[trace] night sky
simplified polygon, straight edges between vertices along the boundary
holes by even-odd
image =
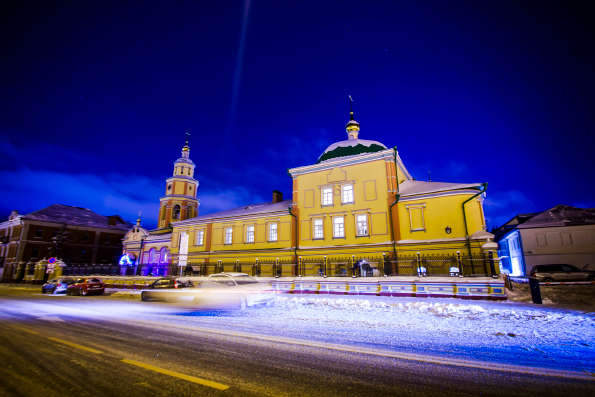
[[[3,1],[0,10],[0,179],[1,187],[0,219],[16,209],[23,214],[57,203],[88,208],[104,215],[118,214],[133,222],[141,210],[144,227],[155,228],[159,201],[189,131],[191,156],[196,165],[202,214],[271,199],[271,191],[278,188],[289,199],[292,185],[286,168],[313,164],[328,145],[347,138],[344,127],[349,118],[349,94],[353,97],[355,119],[361,124],[360,138],[380,141],[388,147],[395,147],[415,179],[447,182],[489,182],[485,207],[490,230],[520,213],[545,210],[558,204],[595,208],[595,55],[595,2],[415,1],[79,1]]]

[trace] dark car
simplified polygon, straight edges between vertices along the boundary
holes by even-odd
[[[159,279],[154,282],[141,292],[141,300],[146,301],[152,299],[167,301],[169,301],[169,295],[158,292],[161,290],[174,289],[191,288],[195,288],[195,284],[191,280],[187,278],[169,277],[164,277]]]
[[[559,282],[582,281],[595,281],[595,271],[580,269],[572,265],[564,264],[552,264],[548,265],[538,265],[533,267],[530,272],[530,276],[536,278],[541,282]]]
[[[74,283],[75,280],[71,278],[55,278],[47,282],[42,286],[41,293],[50,293],[55,294],[62,293],[66,293],[68,286]]]
[[[100,278],[92,277],[87,277],[83,278],[76,279],[74,283],[68,286],[66,291],[67,295],[77,295],[82,296],[90,294],[103,294],[105,291],[105,285]]]

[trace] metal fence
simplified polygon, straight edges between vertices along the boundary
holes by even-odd
[[[389,255],[333,257],[299,257],[298,261],[273,259],[240,261],[219,261],[208,263],[203,262],[197,263],[189,262],[182,274],[188,276],[204,276],[224,272],[238,272],[261,277],[286,277],[307,276],[330,277],[368,277],[401,276],[444,277],[448,276],[481,277],[495,275],[495,265],[492,251],[484,254],[463,255],[459,253],[453,254],[423,255],[419,254],[390,256]],[[178,267],[174,265],[174,274],[178,274]]]

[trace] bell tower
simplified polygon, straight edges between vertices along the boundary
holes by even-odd
[[[200,201],[197,197],[197,188],[199,184],[198,180],[194,179],[195,164],[189,157],[190,149],[188,145],[188,137],[190,134],[186,132],[187,137],[186,142],[182,149],[182,156],[174,162],[173,176],[166,179],[165,196],[160,198],[160,204],[158,228],[167,228],[171,223],[192,218],[198,216],[199,211]]]

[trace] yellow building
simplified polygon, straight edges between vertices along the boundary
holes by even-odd
[[[138,251],[143,264],[160,261],[146,252],[159,252],[173,268],[175,274],[190,266],[205,275],[218,271],[240,271],[276,275],[295,275],[312,274],[311,270],[326,275],[345,275],[357,259],[369,259],[386,273],[399,273],[399,266],[412,268],[412,257],[418,265],[432,266],[432,260],[441,262],[436,267],[445,266],[447,274],[458,252],[469,260],[482,257],[486,249],[495,250],[495,244],[490,242],[494,235],[487,232],[482,205],[488,183],[456,183],[416,181],[411,177],[395,148],[390,149],[380,142],[359,139],[360,125],[354,120],[352,111],[350,121],[346,124],[347,139],[329,146],[315,164],[288,169],[288,174],[293,180],[292,198],[284,201],[281,192],[274,191],[271,202],[252,204],[203,216],[172,218],[169,210],[161,211],[170,222],[147,235],[138,226],[130,237],[146,241],[144,248]]]
[[[205,264],[213,266],[220,261],[228,266],[239,261],[239,265],[254,263],[298,263],[300,256],[304,261],[311,257],[332,259],[374,256],[384,256],[443,254],[482,254],[482,248],[494,236],[485,231],[486,227],[482,204],[487,183],[452,183],[415,181],[407,170],[395,149],[390,149],[379,142],[359,139],[360,125],[352,117],[346,126],[348,139],[329,146],[315,164],[287,170],[293,181],[292,199],[283,201],[280,192],[274,192],[272,202],[253,204],[177,222],[173,226],[171,254],[194,266]],[[188,246],[180,251],[180,242]]]

